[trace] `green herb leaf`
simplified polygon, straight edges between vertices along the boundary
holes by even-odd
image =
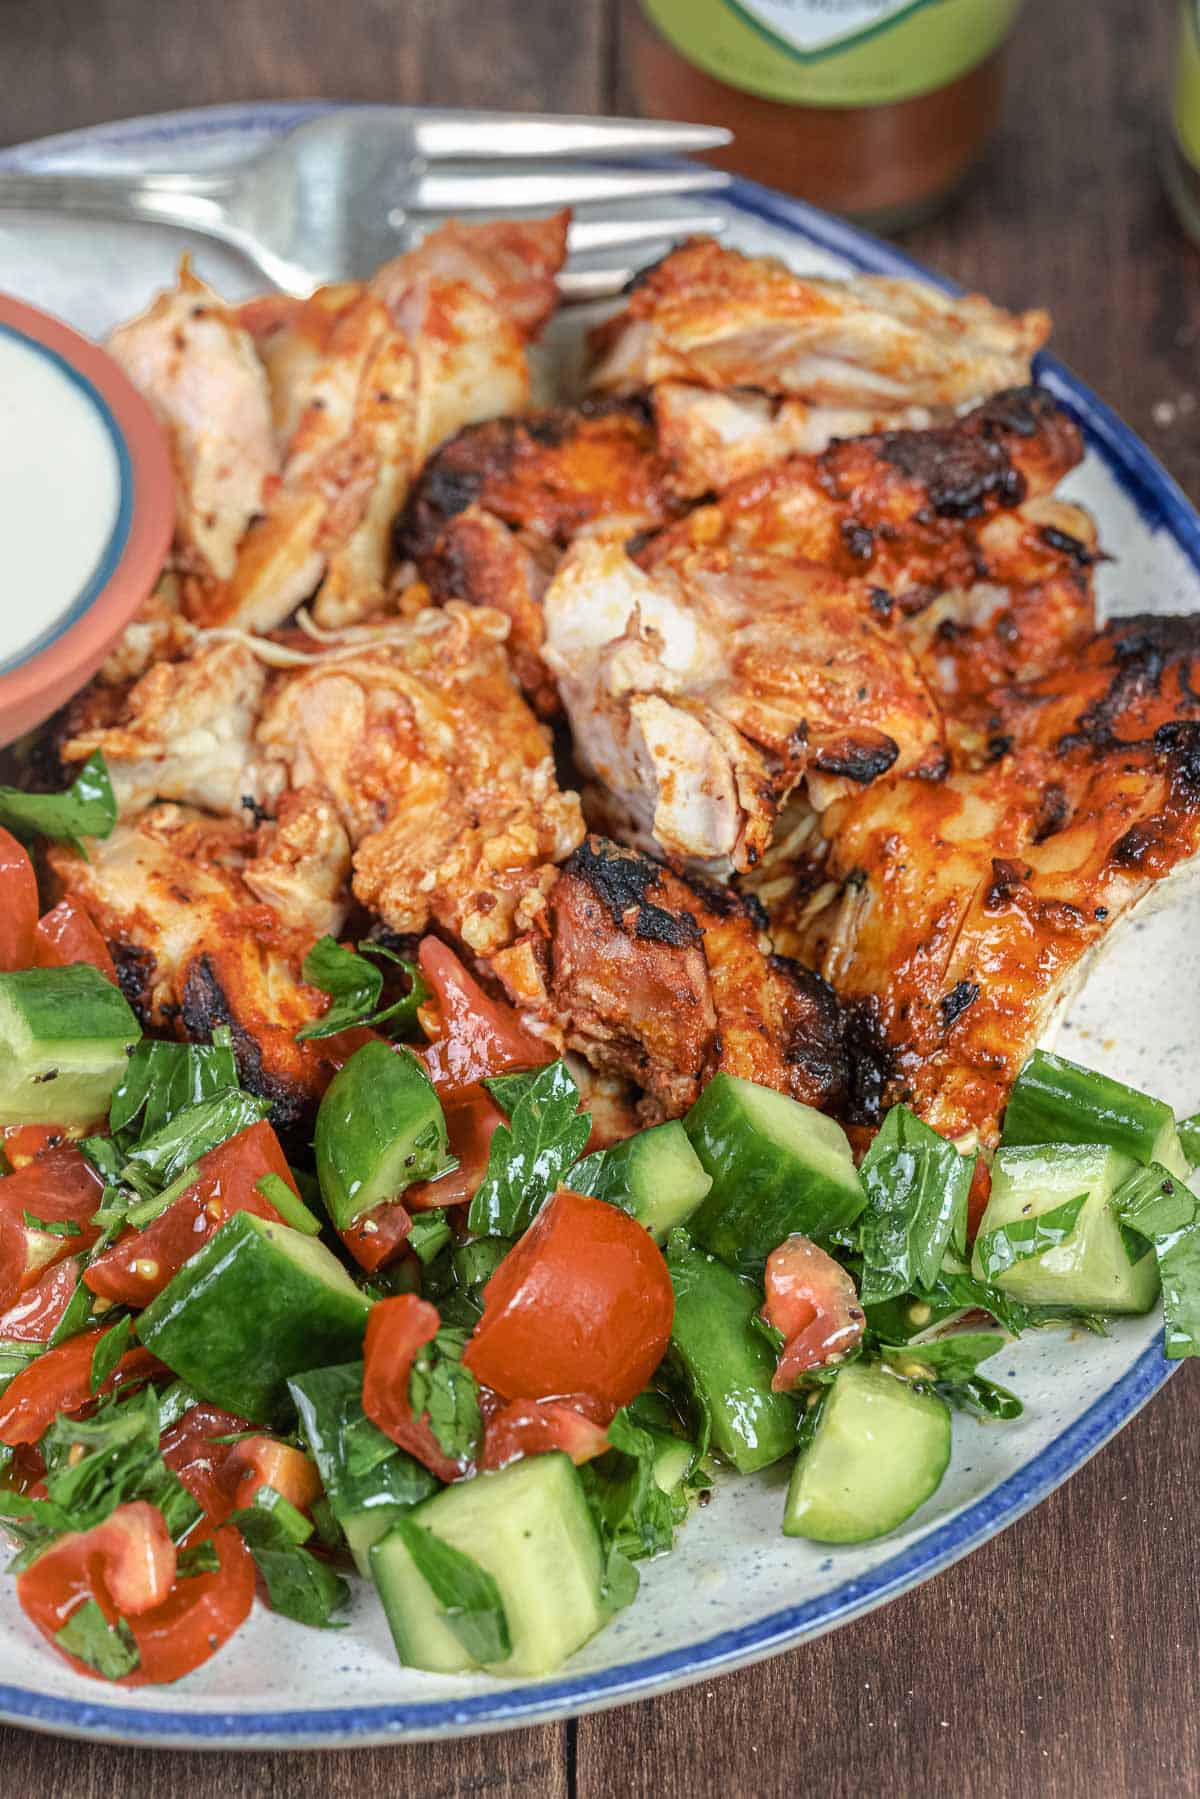
[[[312,1628],[342,1628],[332,1614],[350,1602],[350,1587],[343,1578],[301,1546],[312,1534],[313,1526],[290,1502],[270,1487],[258,1488],[251,1506],[234,1511],[229,1521],[240,1531],[264,1581],[272,1610]]]
[[[12,787],[0,787],[0,823],[22,839],[40,835],[69,843],[86,856],[83,838],[89,836],[107,838],[116,824],[117,807],[103,756],[98,751],[83,764],[74,782],[66,791],[53,794],[31,794]]]
[[[179,1552],[176,1565],[177,1579],[185,1579],[205,1573],[217,1572],[220,1568],[220,1558],[211,1540],[206,1540]]]
[[[54,1347],[78,1334],[91,1323],[94,1297],[82,1280],[82,1274],[89,1258],[80,1256],[75,1258],[76,1272],[76,1283],[70,1299],[51,1335],[47,1347]]]
[[[132,1151],[127,1166],[139,1168],[161,1187],[169,1185],[188,1165],[250,1125],[269,1117],[271,1103],[236,1089],[227,1089],[176,1114],[155,1132],[144,1135]]]
[[[467,1652],[477,1662],[484,1665],[505,1660],[512,1652],[507,1618],[496,1581],[479,1563],[408,1517],[400,1517],[395,1526],[419,1572],[438,1600],[445,1622]]]
[[[514,1104],[509,1125],[500,1125],[492,1136],[487,1172],[469,1207],[469,1228],[476,1235],[520,1236],[583,1152],[592,1128],[590,1114],[579,1112],[579,1089],[563,1060],[535,1072]],[[488,1082],[493,1091],[498,1082]]]
[[[54,1634],[59,1646],[105,1679],[116,1681],[138,1669],[140,1658],[135,1639],[126,1621],[119,1617],[113,1626],[109,1626],[97,1602],[89,1597],[73,1612],[65,1625]]]
[[[301,1432],[338,1520],[370,1510],[409,1507],[429,1497],[440,1488],[436,1477],[396,1445],[365,1416],[362,1407],[363,1363],[359,1362],[313,1370],[294,1377],[287,1383],[299,1415]]]
[[[960,1155],[955,1146],[922,1122],[904,1105],[891,1110],[866,1155],[860,1171],[868,1202],[859,1220],[863,1263],[860,1293],[865,1304],[889,1299],[935,1280],[951,1242],[965,1242],[966,1207],[976,1159]]]
[[[1022,1401],[1010,1390],[980,1375],[975,1375],[959,1380],[939,1380],[932,1383],[933,1389],[952,1408],[980,1417],[1010,1421],[1022,1416],[1024,1408]]]
[[[462,1365],[461,1358],[469,1334],[464,1330],[442,1329],[420,1352],[413,1364],[409,1384],[409,1400],[415,1418],[427,1414],[432,1431],[444,1454],[464,1466],[473,1459],[480,1443],[482,1428],[477,1384],[471,1372]]]
[[[284,1223],[308,1236],[319,1236],[321,1229],[321,1222],[309,1209],[280,1175],[269,1172],[258,1181],[256,1189],[275,1209]]]
[[[329,1037],[354,1026],[368,1025],[375,1029],[386,1023],[408,1024],[415,1018],[418,1007],[429,998],[429,990],[417,966],[376,941],[361,942],[357,954],[327,934],[316,942],[305,957],[302,972],[305,982],[329,994],[333,1002],[325,1013],[296,1034],[300,1041]],[[378,1010],[384,982],[383,972],[367,956],[379,956],[401,967],[409,980],[409,990],[398,1002]]]
[[[1180,1359],[1200,1353],[1200,1201],[1184,1183],[1156,1164],[1135,1171],[1117,1190],[1111,1203],[1120,1223],[1153,1245],[1161,1281],[1164,1319],[1164,1353],[1168,1359]]]
[[[654,1476],[656,1449],[653,1437],[622,1408],[608,1426],[609,1451],[581,1466],[579,1473],[607,1549],[614,1548],[631,1561],[671,1549],[678,1515],[670,1496],[659,1488]]]
[[[452,1241],[452,1233],[443,1208],[415,1214],[407,1240],[407,1246],[418,1258],[423,1265],[430,1262]]]
[[[90,1392],[95,1395],[115,1370],[123,1355],[135,1342],[133,1317],[126,1316],[101,1334],[92,1355],[90,1379]]]
[[[1019,1218],[995,1229],[978,1239],[975,1248],[975,1255],[986,1281],[995,1281],[1019,1261],[1042,1254],[1059,1245],[1071,1235],[1088,1194],[1084,1192],[1047,1211],[1025,1218]]]
[[[962,1330],[948,1333],[943,1337],[905,1344],[879,1344],[881,1357],[904,1378],[915,1381],[960,1380],[974,1376],[979,1363],[999,1352],[1009,1340],[1005,1333],[983,1330]]]
[[[162,1460],[159,1442],[159,1408],[157,1394],[148,1386],[128,1395],[123,1390],[102,1403],[91,1418],[78,1421],[60,1413],[41,1439],[40,1448],[46,1464],[46,1486],[49,1500],[61,1516],[58,1523],[45,1517],[41,1521],[54,1536],[64,1529],[83,1530],[104,1521],[119,1504],[141,1498],[159,1507],[172,1538],[179,1539],[200,1515],[200,1507]]]
[[[128,1133],[140,1118],[139,1138],[155,1136],[179,1114],[238,1085],[238,1075],[229,1027],[217,1026],[209,1046],[142,1039],[131,1056],[123,1078],[112,1099],[109,1124],[113,1135]]]
[[[80,1224],[70,1220],[43,1220],[35,1216],[26,1209],[22,1214],[24,1225],[29,1229],[56,1237],[78,1236],[82,1234]]]

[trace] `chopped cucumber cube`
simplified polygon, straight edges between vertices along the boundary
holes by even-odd
[[[35,1123],[82,1127],[105,1115],[142,1030],[121,991],[89,964],[0,973],[0,1125]]]
[[[975,1278],[992,1282],[1024,1304],[1064,1306],[1103,1312],[1140,1313],[1148,1311],[1158,1297],[1159,1281],[1153,1254],[1135,1252],[1110,1203],[1115,1192],[1136,1165],[1133,1159],[1106,1144],[1003,1147],[993,1161],[990,1198],[976,1237],[972,1267]]]

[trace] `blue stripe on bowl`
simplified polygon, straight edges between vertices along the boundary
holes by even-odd
[[[314,1747],[337,1743],[466,1733],[523,1725],[632,1699],[734,1669],[835,1627],[900,1594],[970,1552],[1036,1505],[1087,1461],[1159,1390],[1175,1369],[1154,1346],[1050,1444],[990,1491],[863,1576],[805,1602],[680,1649],[550,1681],[496,1689],[456,1700],[247,1712],[154,1709],[59,1697],[30,1688],[0,1685],[0,1717],[61,1733],[171,1745]],[[1200,576],[1200,520],[1179,488],[1125,424],[1057,359],[1043,355],[1037,360],[1038,377],[1077,419],[1090,449],[1100,455],[1150,528],[1170,533]],[[218,107],[111,126],[53,139],[0,158],[25,161],[88,142],[111,148],[184,141],[235,130],[262,137],[311,117],[321,103]],[[961,291],[898,250],[803,204],[739,179],[722,198],[737,209],[785,228],[865,271],[922,278],[950,291]]]
[[[0,333],[25,345],[54,366],[86,398],[99,417],[116,456],[118,480],[118,507],[109,535],[92,572],[65,613],[20,652],[0,662],[0,677],[23,665],[57,641],[79,621],[108,586],[124,554],[132,525],[134,494],[132,466],[126,441],[103,395],[84,374],[66,358],[31,334],[0,322]]]

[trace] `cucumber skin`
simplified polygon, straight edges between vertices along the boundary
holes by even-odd
[[[141,1027],[120,990],[88,963],[0,973],[0,1124],[51,1123],[65,1126],[88,1125],[105,1112],[124,1074],[129,1054],[141,1038]]]
[[[760,1292],[721,1261],[695,1248],[672,1244],[666,1255],[676,1301],[671,1343],[686,1364],[691,1379],[711,1407],[713,1443],[740,1473],[750,1473],[777,1462],[795,1448],[798,1409],[791,1397],[770,1390],[776,1362],[769,1343],[749,1323],[763,1301]]]
[[[377,1204],[400,1197],[407,1186],[442,1173],[447,1158],[448,1142],[444,1113],[428,1075],[414,1056],[380,1042],[366,1044],[353,1055],[332,1079],[318,1109],[314,1145],[319,1186],[326,1211],[337,1230],[348,1230],[357,1218]],[[410,1150],[412,1165],[405,1167],[405,1147],[423,1132],[432,1132],[430,1147]]]
[[[951,1455],[952,1438],[950,1409],[937,1395],[920,1392],[874,1366],[850,1365],[839,1374],[833,1386],[817,1401],[821,1408],[808,1440],[798,1453],[785,1501],[783,1535],[824,1543],[849,1544],[874,1540],[898,1528],[932,1496],[944,1477]],[[813,1498],[804,1488],[813,1481],[814,1459],[829,1451],[829,1433],[844,1424],[848,1400],[860,1410],[864,1397],[868,1405],[882,1403],[910,1427],[870,1455],[870,1478],[884,1484],[892,1501],[891,1509],[877,1511],[873,1519],[854,1521],[853,1506],[837,1496]],[[896,1470],[893,1451],[900,1446],[910,1465]],[[917,1472],[912,1458],[920,1450],[928,1456],[926,1468]],[[853,1467],[850,1455],[835,1459],[839,1473]],[[896,1489],[908,1478],[908,1486],[903,1498],[896,1500]],[[921,1421],[923,1442],[911,1427]]]
[[[315,1368],[360,1357],[370,1302],[353,1287],[333,1254],[315,1240],[239,1211],[187,1262],[141,1314],[135,1327],[140,1341],[207,1400],[262,1425],[274,1425],[291,1417],[288,1378]],[[305,1246],[306,1256],[288,1256],[289,1238]],[[325,1276],[312,1272],[314,1262]]]
[[[329,1504],[346,1537],[358,1570],[364,1578],[370,1578],[369,1548],[389,1530],[399,1515],[439,1491],[438,1479],[398,1446],[362,1474],[347,1466],[346,1430],[375,1431],[365,1418],[361,1402],[364,1365],[358,1362],[308,1370],[289,1379],[288,1387],[299,1417],[301,1431],[316,1464]]]
[[[447,1487],[409,1514],[413,1521],[478,1561],[499,1585],[512,1640],[512,1654],[503,1662],[487,1664],[491,1673],[534,1675],[549,1673],[600,1629],[609,1616],[604,1596],[604,1558],[598,1531],[575,1468],[561,1451],[526,1457],[505,1467]],[[369,1551],[372,1571],[402,1663],[435,1671],[469,1671],[478,1666],[446,1626],[438,1603],[412,1561],[398,1531],[384,1537]],[[559,1597],[571,1584],[576,1613],[565,1630],[569,1610]],[[549,1654],[542,1627],[548,1623],[560,1631]],[[547,1589],[546,1575],[559,1558],[554,1585]]]
[[[1035,1049],[1021,1071],[1011,1093],[1004,1118],[1001,1142],[1003,1148],[1028,1147],[1053,1144],[1106,1144],[1144,1164],[1162,1156],[1162,1135],[1173,1132],[1174,1117],[1167,1104],[1120,1082],[1045,1051]]]
[[[836,1182],[814,1170],[800,1183],[786,1153],[747,1127],[732,1077],[721,1074],[713,1078],[685,1118],[685,1128],[703,1168],[712,1177],[713,1187],[688,1224],[692,1238],[741,1273],[761,1275],[770,1252],[795,1232],[819,1241],[856,1219],[866,1200],[852,1163],[848,1163],[846,1182]]]

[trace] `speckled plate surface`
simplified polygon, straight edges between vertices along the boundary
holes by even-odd
[[[36,1727],[108,1740],[203,1746],[316,1746],[474,1732],[530,1723],[637,1698],[748,1663],[828,1630],[908,1589],[980,1544],[1040,1501],[1114,1434],[1168,1377],[1157,1317],[1123,1322],[1108,1339],[1034,1333],[988,1366],[1027,1402],[1020,1422],[998,1426],[956,1416],[954,1459],[944,1485],[907,1528],[884,1541],[832,1552],[779,1535],[785,1468],[746,1481],[729,1476],[681,1533],[677,1552],[645,1567],[637,1602],[554,1677],[521,1683],[422,1674],[398,1668],[373,1594],[359,1591],[350,1628],[337,1634],[307,1631],[261,1612],[211,1664],[175,1687],[121,1694],[77,1677],[53,1656],[20,1615],[10,1584],[0,1584],[0,1717]],[[1113,940],[1058,1027],[1058,1043],[1069,1053],[1159,1093],[1184,1113],[1200,1104],[1200,889],[1185,872]],[[1089,453],[1065,489],[1095,512],[1111,560],[1096,571],[1105,612],[1194,610],[1200,603],[1200,520],[1139,440],[1060,364],[1046,357],[1039,375],[1085,429]],[[98,336],[171,279],[183,238],[151,226],[102,227],[12,217],[0,220],[0,284]],[[122,123],[7,153],[25,166],[168,167],[227,159],[306,115],[312,108],[262,106],[218,109]],[[803,270],[920,273],[901,253],[768,191],[742,182],[728,196],[729,241],[751,250],[771,250]],[[233,298],[253,289],[253,280],[234,256],[196,238],[190,245],[201,273]],[[559,332],[557,350],[570,357],[569,327]]]

